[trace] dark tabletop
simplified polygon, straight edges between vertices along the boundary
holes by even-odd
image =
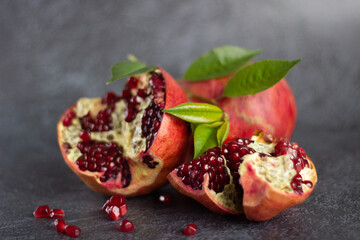
[[[36,219],[31,215],[36,206],[44,204],[65,210],[67,223],[78,225],[82,230],[81,239],[183,239],[182,230],[187,223],[195,222],[198,226],[198,232],[193,239],[359,239],[360,230],[360,146],[360,46],[360,1],[317,1],[204,1],[4,1],[0,5],[0,181],[0,239],[67,239],[65,235],[56,232],[50,219]],[[135,232],[123,233],[118,230],[118,222],[113,222],[101,211],[101,207],[107,198],[88,189],[68,168],[63,161],[57,144],[56,124],[62,112],[82,96],[103,96],[108,90],[121,91],[121,82],[107,86],[103,83],[110,78],[110,65],[126,58],[127,53],[133,53],[147,63],[160,65],[178,78],[193,59],[214,47],[226,44],[231,44],[251,48],[263,48],[264,52],[257,59],[303,59],[289,74],[288,80],[297,99],[298,117],[293,139],[305,148],[316,165],[319,181],[312,195],[303,203],[285,211],[270,221],[257,223],[247,221],[244,216],[220,216],[209,211],[196,202],[179,194],[169,186],[147,196],[128,199],[129,212],[126,217],[135,224]],[[157,194],[164,192],[171,193],[173,197],[173,206],[164,207],[156,201]]]

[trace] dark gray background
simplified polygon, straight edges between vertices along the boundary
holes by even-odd
[[[32,212],[37,205],[44,204],[65,209],[67,222],[81,226],[83,239],[127,238],[131,239],[182,238],[182,230],[187,223],[196,222],[200,231],[192,238],[207,239],[356,239],[360,233],[360,187],[360,152],[358,146],[360,142],[360,106],[359,102],[360,80],[360,1],[267,1],[100,1],[4,1],[0,2],[0,170],[0,239],[50,239],[67,237],[56,232],[50,219],[33,219]],[[160,65],[176,77],[180,77],[190,62],[198,56],[214,47],[225,44],[232,44],[250,48],[263,48],[264,52],[257,59],[303,59],[289,74],[288,79],[296,97],[298,109],[298,120],[293,139],[305,148],[317,167],[319,180],[314,192],[306,202],[284,212],[272,220],[262,223],[249,222],[242,216],[220,216],[209,211],[191,199],[181,196],[168,186],[151,195],[128,199],[129,211],[127,216],[135,225],[135,232],[125,234],[117,230],[117,223],[110,221],[100,209],[106,198],[89,190],[64,164],[56,141],[56,124],[62,112],[82,96],[102,96],[109,90],[121,91],[121,82],[106,87],[104,83],[110,78],[110,65],[126,58],[127,53],[133,53],[147,63]],[[157,193],[169,192],[173,195],[174,203],[171,207],[162,207],[156,200]]]

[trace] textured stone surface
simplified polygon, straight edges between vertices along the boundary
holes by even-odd
[[[141,239],[182,239],[182,231],[186,224],[194,222],[198,225],[198,232],[192,239],[353,239],[358,238],[360,226],[360,162],[360,106],[359,102],[360,80],[360,52],[359,48],[360,28],[359,1],[307,1],[301,4],[296,1],[232,1],[132,1],[15,1],[1,1],[0,8],[0,115],[0,239],[42,239],[65,238],[62,234],[56,232],[51,219],[34,219],[32,213],[36,206],[45,204],[65,210],[67,222],[81,227],[83,239],[103,239],[118,238]],[[104,82],[110,78],[109,69],[114,62],[125,59],[127,53],[133,53],[145,62],[160,65],[176,77],[180,77],[187,66],[195,57],[217,45],[233,44],[251,48],[263,48],[264,52],[258,59],[274,58],[287,59],[303,58],[302,62],[287,76],[298,102],[298,121],[293,139],[305,148],[318,169],[319,182],[311,197],[304,203],[286,211],[271,221],[260,223],[249,222],[242,216],[220,216],[212,213],[194,201],[178,194],[169,186],[151,195],[128,199],[129,211],[127,218],[135,224],[135,232],[123,233],[118,230],[118,222],[112,222],[100,209],[107,198],[90,191],[63,163],[56,139],[56,122],[63,111],[81,96],[102,96],[109,90],[121,91],[121,82],[106,86]],[[174,202],[171,207],[162,207],[156,200],[156,195],[166,191],[173,195]]]

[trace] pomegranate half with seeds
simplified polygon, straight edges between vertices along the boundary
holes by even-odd
[[[297,145],[286,140],[274,140],[272,136],[259,131],[251,139],[241,138],[224,144],[221,148],[217,147],[210,149],[196,159],[185,163],[174,170],[168,175],[169,182],[181,193],[198,201],[211,210],[221,214],[240,214],[244,212],[249,220],[264,221],[272,218],[285,209],[300,203],[306,199],[313,190],[317,181],[315,166],[302,148]]]
[[[187,149],[188,131],[187,124],[178,118],[165,114],[161,110],[173,107],[187,101],[186,95],[174,79],[163,69],[159,68],[151,72],[130,77],[120,97],[110,91],[104,98],[81,98],[63,114],[58,124],[58,139],[62,154],[67,164],[89,187],[98,192],[109,195],[120,194],[131,196],[146,194],[163,185],[167,182],[166,176],[169,172],[182,163]]]

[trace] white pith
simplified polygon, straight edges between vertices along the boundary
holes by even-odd
[[[146,138],[141,137],[142,131],[141,127],[142,117],[146,108],[148,107],[152,100],[150,96],[139,102],[140,102],[139,111],[133,121],[129,122],[125,122],[125,110],[127,106],[126,102],[122,99],[115,104],[115,108],[111,115],[113,126],[112,130],[101,132],[90,132],[91,140],[94,140],[104,142],[116,142],[123,150],[123,156],[126,158],[131,159],[132,163],[129,162],[130,168],[136,165],[137,173],[132,175],[132,181],[137,179],[137,182],[146,178],[146,182],[152,183],[158,175],[154,172],[158,172],[162,167],[162,161],[152,155],[154,161],[158,162],[158,166],[153,169],[148,168],[146,164],[142,162],[142,154],[140,154],[146,150]],[[79,134],[82,129],[79,118],[83,117],[90,111],[91,116],[95,118],[99,111],[106,109],[106,104],[101,104],[102,98],[80,98],[72,110],[75,112],[76,116],[72,121],[71,125],[67,127],[61,123],[59,127],[59,133],[62,143],[68,143],[72,147],[66,151],[67,159],[71,162],[75,162],[82,154],[77,147],[77,143],[82,141],[79,136]],[[151,91],[149,84],[150,73],[137,75],[136,77],[139,81],[138,88],[147,89],[148,95]],[[135,95],[136,89],[132,90]]]
[[[242,172],[249,161],[252,164],[256,172],[256,175],[260,177],[271,184],[275,188],[290,193],[294,192],[290,184],[293,177],[297,174],[290,154],[274,157],[272,156],[260,157],[259,153],[271,155],[274,151],[276,143],[265,143],[256,141],[256,136],[251,139],[255,142],[249,144],[248,147],[253,149],[257,152],[243,156],[243,161],[239,168],[239,172]],[[226,165],[227,161],[223,161],[230,178],[230,183],[224,186],[224,190],[218,194],[213,190],[209,189],[211,193],[216,199],[219,202],[226,207],[237,212],[241,211],[242,207],[242,199],[237,198],[237,192],[234,185],[232,175],[230,174],[230,170]],[[303,177],[303,181],[307,180],[311,181],[313,174],[313,169],[306,166],[298,173]],[[302,184],[303,191],[305,192],[310,189],[306,184]]]
[[[216,200],[229,209],[231,209],[237,212],[241,212],[242,210],[242,199],[237,196],[237,193],[235,184],[234,184],[230,169],[228,168],[226,159],[222,154],[222,158],[224,159],[224,165],[228,175],[230,178],[229,184],[225,184],[223,192],[217,193],[213,190],[211,188],[211,193],[215,196]]]
[[[240,173],[242,167],[244,168],[247,163],[251,162],[258,176],[268,182],[277,189],[290,193],[294,192],[290,184],[292,179],[297,173],[294,167],[293,161],[290,159],[292,158],[290,154],[283,155],[275,157],[271,156],[260,157],[259,153],[273,154],[275,150],[276,143],[264,143],[256,141],[256,136],[251,139],[255,142],[248,145],[248,146],[254,149],[257,153],[245,155],[243,158],[243,163],[239,166]],[[311,181],[312,172],[313,170],[306,166],[298,173],[302,176],[303,181],[307,180]],[[309,188],[309,187],[302,183],[301,185],[305,193]]]

